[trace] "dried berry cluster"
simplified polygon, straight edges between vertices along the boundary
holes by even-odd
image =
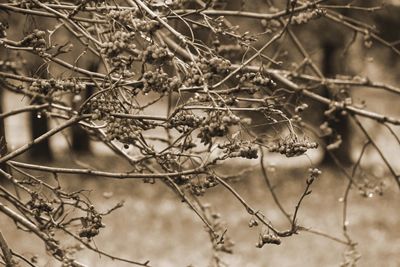
[[[200,117],[190,113],[184,112],[180,112],[170,119],[169,123],[168,128],[175,128],[178,132],[182,133],[186,133],[190,131],[191,130],[196,129],[201,123],[201,119]]]
[[[142,32],[145,33],[152,33],[158,29],[160,28],[160,24],[158,21],[154,20],[149,20],[137,18],[136,18],[132,20],[132,25],[136,31]]]
[[[368,198],[370,198],[376,195],[382,196],[384,192],[384,190],[387,185],[385,181],[380,180],[380,178],[372,176],[362,172],[359,177],[360,181],[361,182],[357,182],[357,188],[361,196]]]
[[[260,236],[258,243],[256,245],[257,248],[261,248],[266,244],[272,244],[279,245],[281,244],[281,240],[280,239],[277,235],[270,233],[265,233],[261,235]]]
[[[185,3],[190,2],[186,0],[169,0],[161,2],[156,0],[151,0],[153,1],[149,1],[149,5],[156,10],[161,13],[162,12],[168,14],[172,11],[171,10],[177,9],[181,9],[185,8]]]
[[[303,154],[309,149],[314,149],[318,147],[318,144],[315,142],[310,142],[306,140],[301,141],[296,138],[291,139],[287,140],[281,140],[276,144],[274,144],[269,147],[269,151],[272,152],[278,152],[282,154],[286,155],[286,157],[291,157],[298,156]]]
[[[260,22],[264,29],[270,31],[275,32],[281,29],[282,25],[280,21],[277,19],[273,19],[269,20],[265,19],[261,19],[261,21]]]
[[[32,33],[24,37],[24,38],[21,42],[21,46],[26,46],[33,47],[34,51],[40,52],[44,50],[46,47],[46,42],[44,38],[46,34],[45,32],[37,29],[35,29]]]
[[[141,132],[141,128],[137,126],[137,122],[132,121],[134,120],[120,118],[116,118],[112,116],[110,116],[105,120],[108,122],[106,127],[107,133],[107,139],[109,140],[113,140],[115,139],[125,144],[125,145],[132,144],[139,138]]]
[[[76,80],[57,80],[52,78],[52,79],[45,80],[43,79],[32,82],[32,83],[29,88],[30,91],[46,95],[52,94],[52,93],[61,91],[62,92],[66,92],[74,94],[78,94],[82,91],[86,89],[86,84],[78,81]]]
[[[215,78],[219,77],[220,75],[224,75],[228,73],[231,65],[230,61],[226,59],[219,57],[206,58],[202,57],[198,62],[191,62],[187,77],[184,84],[187,86],[197,86],[201,85],[205,82],[211,81]]]
[[[106,122],[106,126],[107,140],[111,141],[115,139],[125,144],[127,148],[129,144],[133,144],[138,139],[140,135],[142,130],[146,130],[154,127],[149,123],[145,122],[142,120],[138,120],[127,118],[121,118],[114,116],[115,114],[122,113],[126,111],[121,103],[118,99],[112,99],[112,95],[101,95],[101,96],[91,99],[89,103],[89,108],[88,112],[92,113],[92,120],[102,120]]]
[[[200,69],[205,70],[209,70],[207,71],[213,73],[218,74],[226,74],[229,72],[229,68],[231,65],[230,61],[224,58],[220,57],[213,57],[208,60],[207,60],[204,58],[201,59]]]
[[[31,196],[32,198],[31,199],[26,205],[36,216],[40,216],[43,213],[47,213],[45,214],[51,213],[54,209],[52,203],[49,202],[41,198],[40,198],[38,194],[32,194]]]
[[[294,24],[305,24],[309,22],[311,20],[320,18],[326,15],[326,11],[325,9],[317,8],[316,9],[309,11],[303,12],[299,14],[292,17],[292,19],[291,23]]]
[[[191,182],[189,185],[189,189],[192,194],[196,196],[203,196],[206,190],[206,189],[201,183],[197,183]]]
[[[226,135],[230,126],[239,124],[240,118],[234,114],[223,111],[216,110],[209,112],[208,117],[205,118],[199,128],[200,132],[197,137],[201,139],[201,142],[206,145],[211,143],[213,137],[222,137]]]
[[[190,187],[189,188],[191,193],[196,196],[203,196],[206,190],[206,189],[202,184],[190,183]]]
[[[136,46],[134,42],[135,34],[134,32],[116,31],[106,37],[108,41],[104,42],[100,51],[101,53],[106,54],[111,57],[119,54],[125,50],[126,49],[133,50],[137,47]]]
[[[210,188],[214,187],[218,185],[218,182],[214,176],[210,175],[207,175],[205,179],[204,184],[203,184],[205,188]]]
[[[62,262],[61,267],[71,267],[76,266],[76,265],[73,258],[70,258],[66,256],[64,256],[62,260]]]
[[[144,62],[152,64],[157,64],[164,63],[169,61],[173,58],[173,54],[168,51],[167,47],[155,44],[149,46],[145,48],[140,57],[142,60]]]
[[[371,48],[373,44],[373,40],[371,36],[371,33],[369,31],[365,31],[367,32],[363,35],[364,46],[367,48]]]
[[[165,170],[173,172],[174,171],[181,168],[181,166],[179,162],[179,157],[174,154],[170,153],[166,153],[157,157],[157,161]],[[185,176],[183,175],[178,178],[176,178],[179,184],[181,185],[185,184],[191,179],[191,175]]]
[[[230,142],[223,145],[220,145],[219,148],[223,149],[223,153],[229,158],[238,157],[240,157],[248,159],[254,159],[258,158],[258,150],[256,146],[247,141],[238,141],[234,140]]]
[[[6,30],[8,29],[8,25],[1,22],[0,23],[0,38],[2,38],[7,37],[7,33]]]
[[[87,217],[83,217],[81,218],[81,222],[83,227],[78,233],[80,237],[84,237],[88,239],[90,239],[95,236],[99,235],[99,230],[100,228],[104,228],[105,226],[102,222],[102,215],[97,213],[94,208],[91,208],[89,212]]]
[[[241,157],[249,159],[254,159],[258,158],[258,151],[256,147],[252,146],[248,145],[250,146],[240,147],[239,151],[233,152],[232,152],[228,155],[231,157]]]
[[[211,104],[216,105],[220,107],[234,106],[238,106],[239,102],[235,96],[224,95],[220,95],[217,99],[210,97],[210,95],[206,94],[201,94],[195,93],[194,96],[188,99],[187,103],[194,104],[198,104],[200,103],[204,105],[205,104]],[[228,115],[224,120],[228,121],[229,120],[230,120]],[[236,120],[232,116],[231,120]]]
[[[341,135],[336,133],[337,134],[332,135],[330,139],[331,139],[329,144],[326,147],[327,150],[333,150],[338,149],[341,145],[343,141]]]
[[[189,189],[191,193],[197,196],[203,196],[207,189],[214,187],[218,185],[218,182],[213,175],[207,175],[206,177],[202,178],[197,178],[197,180],[195,181],[190,177],[186,177],[187,181],[190,181],[188,185],[188,189]]]
[[[296,113],[300,113],[307,109],[309,107],[308,104],[304,103],[301,104],[295,107],[295,111]]]
[[[131,9],[119,10],[113,10],[109,11],[106,15],[111,21],[111,25],[124,27],[130,30],[137,31],[135,32],[149,33],[153,32],[158,29],[160,24],[158,21],[145,18],[140,11],[136,8],[129,8]],[[114,22],[118,22],[117,24]]]
[[[188,99],[188,103],[204,103],[212,101],[211,97],[207,94],[203,94],[195,93],[194,96]]]
[[[240,75],[237,75],[236,78],[238,78],[240,83],[246,83],[244,82],[250,83],[257,86],[265,86],[272,87],[276,86],[275,82],[271,79],[262,75],[261,73],[257,72],[258,73],[250,72],[249,73],[245,73]]]
[[[138,15],[139,15],[138,9],[134,9],[130,8],[132,9],[116,10],[112,10],[108,11],[105,15],[107,15],[105,16],[111,19],[111,23],[114,20],[122,24],[123,25],[129,25],[134,17]]]
[[[93,98],[89,101],[88,106],[89,107],[87,111],[92,114],[92,120],[102,120],[108,113],[113,112],[118,112],[121,110],[119,106],[119,101],[115,99],[101,95],[101,96]]]
[[[309,171],[309,176],[307,180],[307,184],[310,185],[311,185],[318,176],[322,174],[321,170],[320,170],[317,168],[309,168],[308,173]]]
[[[308,50],[318,44],[332,41],[324,37],[322,41],[308,38],[308,32],[298,32],[289,30],[309,22],[311,29],[318,18],[329,15],[329,21],[338,22],[364,36],[364,45],[370,48],[375,40],[393,51],[396,44],[386,42],[371,28],[352,14],[351,8],[357,8],[359,13],[365,7],[321,5],[319,1],[283,1],[268,11],[259,4],[249,5],[244,1],[238,1],[240,6],[224,0],[195,1],[183,0],[133,0],[125,1],[85,0],[65,1],[33,0],[9,0],[1,8],[5,16],[0,23],[0,44],[9,58],[22,65],[26,54],[32,54],[48,77],[32,78],[28,63],[26,70],[18,70],[13,62],[0,61],[1,81],[4,88],[31,97],[31,106],[14,112],[31,111],[39,117],[46,113],[46,119],[62,118],[67,120],[30,144],[5,152],[4,163],[16,170],[4,176],[22,192],[22,198],[31,195],[31,200],[25,205],[18,200],[19,194],[3,190],[10,207],[22,214],[21,219],[10,215],[17,225],[26,225],[24,221],[31,223],[35,234],[42,238],[49,253],[62,262],[62,266],[77,266],[67,248],[55,239],[68,234],[91,250],[107,255],[91,244],[103,226],[102,219],[109,212],[99,213],[90,205],[91,201],[84,190],[69,194],[62,189],[58,178],[66,172],[124,178],[138,178],[146,183],[160,183],[167,186],[183,201],[190,206],[205,224],[210,234],[214,249],[213,257],[220,252],[232,253],[233,244],[225,235],[226,229],[217,213],[210,212],[199,196],[215,190],[211,188],[221,185],[236,198],[250,215],[249,227],[262,228],[256,247],[260,248],[267,244],[281,244],[280,238],[295,234],[304,227],[297,225],[297,212],[305,196],[311,193],[310,186],[322,173],[318,168],[310,168],[304,178],[305,188],[292,216],[281,207],[278,196],[273,193],[274,182],[267,177],[267,172],[276,172],[272,165],[265,169],[262,161],[257,161],[261,166],[263,175],[278,207],[290,222],[289,230],[280,231],[270,219],[254,208],[230,184],[231,180],[242,176],[246,169],[230,176],[222,164],[258,158],[264,142],[273,141],[268,150],[290,157],[300,156],[310,149],[318,148],[318,144],[297,136],[306,132],[301,123],[301,113],[309,107],[303,101],[330,103],[320,130],[329,139],[326,150],[335,149],[343,142],[333,124],[346,112],[375,119],[380,123],[393,122],[393,118],[365,110],[353,104],[350,89],[362,85],[397,91],[391,87],[377,83],[331,75],[333,79],[326,79],[315,66],[315,58]],[[130,163],[127,171],[103,172],[89,166],[66,170],[62,168],[27,166],[26,174],[16,169],[18,162],[10,162],[12,158],[30,149],[32,144],[44,140],[52,134],[77,126],[82,127],[97,141],[104,143]],[[14,40],[18,34],[10,29],[10,39],[6,38],[6,17],[8,12],[33,17],[46,27]],[[368,197],[381,191],[383,184],[365,181],[365,185],[354,175],[352,183]],[[12,176],[35,178],[35,167],[42,173],[35,183]],[[94,92],[86,100],[80,92],[87,89]],[[323,96],[317,89],[328,87],[331,94]],[[55,73],[67,73],[71,78],[63,79]],[[353,42],[348,42],[345,52],[353,50]],[[54,176],[54,180],[41,178],[46,174]],[[258,20],[262,27],[252,28]],[[303,37],[312,43],[303,45]],[[7,111],[2,117],[15,114]],[[271,6],[277,1],[266,1]],[[217,267],[224,264],[215,260]],[[260,9],[271,15],[261,14]],[[10,24],[16,28],[23,26]],[[147,262],[139,265],[148,266]]]
[[[19,63],[18,65],[15,61],[5,60],[0,60],[0,69],[1,71],[10,72],[14,72],[17,70]]]
[[[129,56],[130,57],[128,57],[121,54],[109,58],[109,61],[112,67],[113,67],[112,72],[113,72],[115,77],[120,78],[132,78],[135,74],[136,73],[132,71],[132,68],[133,58]]]
[[[180,79],[176,76],[171,77],[161,69],[159,69],[155,71],[148,71],[143,74],[143,93],[147,93],[151,91],[162,93],[169,91],[177,91],[181,85],[181,83]]]
[[[177,176],[173,178],[174,182],[178,185],[180,186],[183,185],[187,185],[192,178],[192,176],[190,175],[179,175],[181,176]]]
[[[258,221],[254,218],[251,218],[248,224],[248,225],[250,228],[255,227],[259,225]]]

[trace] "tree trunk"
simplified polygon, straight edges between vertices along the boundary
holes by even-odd
[[[341,111],[336,111],[333,115],[334,119],[328,120],[329,127],[332,128],[334,135],[324,138],[324,143],[329,144],[335,142],[338,135],[340,135],[342,142],[340,146],[332,151],[333,153],[340,161],[344,166],[348,166],[352,163],[351,154],[351,150],[350,123],[347,115],[343,115]],[[339,42],[328,42],[322,44],[323,52],[322,71],[325,77],[330,78],[334,78],[334,74],[340,73],[339,68],[339,60],[343,60],[342,59],[339,54],[341,49]],[[336,92],[334,92],[330,89],[326,87],[326,93],[328,98],[335,100],[335,96]],[[328,153],[324,155],[323,163],[331,164]]]
[[[49,129],[48,125],[48,121],[45,115],[37,112],[30,112],[31,139],[35,139],[47,132]],[[50,160],[53,158],[50,146],[49,139],[47,139],[35,145],[29,150],[29,154],[33,159],[46,160]],[[36,104],[43,104],[38,102],[33,103]]]
[[[72,131],[72,150],[77,153],[90,153],[90,139],[88,134],[87,133],[81,126],[77,125],[74,125],[71,127]],[[78,107],[88,98],[93,94],[95,87],[96,86],[87,86],[86,91],[82,93],[84,95],[80,101],[74,101],[73,99],[73,106]],[[97,72],[100,64],[99,62],[94,62],[89,66],[88,70],[93,72]]]
[[[5,131],[4,119],[0,119],[0,158],[6,154],[7,154],[7,145]],[[3,92],[0,88],[0,114],[3,113]],[[2,170],[7,172],[8,170],[6,163],[2,163],[4,164],[0,164],[0,167]]]
[[[31,138],[35,139],[44,134],[49,130],[47,117],[40,112],[34,111],[30,112],[30,116]],[[49,139],[47,139],[33,146],[29,151],[29,156],[33,159],[43,160],[47,161],[53,159],[53,157],[49,141]],[[48,73],[45,71],[39,74],[40,78],[48,78]],[[33,99],[32,104],[43,104],[42,100]],[[37,64],[39,67],[41,62],[37,62]]]

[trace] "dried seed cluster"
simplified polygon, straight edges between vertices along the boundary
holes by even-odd
[[[116,99],[112,99],[111,97],[103,95],[99,96],[91,99],[89,103],[88,104],[89,109],[88,112],[92,114],[92,119],[95,120],[103,120],[110,113],[117,113],[121,111],[120,102]]]
[[[129,119],[117,118],[111,116],[107,118],[107,122],[108,122],[106,129],[107,133],[107,137],[110,141],[115,139],[125,144],[126,145],[133,144],[140,137],[141,129],[142,128],[138,127],[134,121]]]
[[[261,235],[257,244],[256,245],[257,248],[261,248],[266,244],[271,244],[280,245],[281,243],[281,241],[279,237],[274,234],[268,233],[266,233]]]
[[[249,142],[243,141],[238,141],[234,140],[226,144],[219,146],[219,148],[223,149],[223,153],[229,158],[240,157],[248,159],[254,159],[258,158],[258,148],[254,145]]]
[[[14,72],[18,69],[19,66],[18,65],[15,61],[7,60],[0,60],[0,69],[1,71]]]
[[[26,36],[24,38],[21,42],[21,46],[26,46],[33,47],[34,51],[41,52],[46,48],[46,42],[44,38],[46,35],[47,34],[43,31],[36,29],[30,34],[29,34]]]
[[[51,213],[54,209],[53,205],[49,201],[43,200],[45,199],[40,198],[38,194],[31,194],[32,198],[26,205],[30,210],[38,216],[39,216],[43,213],[47,213],[45,214]]]
[[[326,15],[326,11],[325,9],[317,8],[316,9],[309,11],[303,12],[297,15],[293,16],[291,23],[292,24],[298,24],[298,25],[307,23],[311,20],[320,18]]]
[[[137,47],[136,46],[135,42],[134,44],[135,32],[117,31],[116,31],[111,34],[107,36],[107,41],[104,42],[100,51],[101,53],[106,54],[110,57],[116,56],[122,52],[126,49],[133,50]]]
[[[251,218],[248,224],[248,225],[250,228],[255,227],[259,225],[258,221],[254,218]]]
[[[203,122],[199,128],[200,131],[197,137],[201,139],[201,142],[206,145],[211,143],[213,137],[222,137],[226,135],[230,126],[237,125],[240,121],[240,117],[237,116],[231,113],[226,112],[216,110],[218,111],[213,111],[209,112],[208,117],[204,118]]]
[[[197,196],[203,196],[207,189],[214,187],[218,185],[218,183],[214,176],[210,175],[209,175],[204,178],[195,181],[189,178],[190,180],[188,187],[191,193]]]
[[[311,142],[304,140],[301,141],[296,138],[288,140],[281,140],[277,143],[270,146],[269,149],[270,152],[278,152],[278,153],[286,155],[286,157],[291,157],[298,156],[303,154],[309,149],[316,149],[319,145],[315,142]]]
[[[64,92],[68,92],[74,94],[78,94],[82,91],[86,89],[86,84],[78,81],[76,80],[57,80],[52,78],[52,79],[45,80],[43,79],[32,82],[29,88],[30,91],[46,95],[61,91]]]
[[[85,217],[81,218],[81,222],[83,227],[78,233],[80,237],[84,237],[88,239],[90,239],[99,234],[100,228],[104,228],[105,226],[102,222],[102,215],[96,212],[94,208],[91,208],[89,213],[87,217]]]
[[[211,81],[221,75],[225,75],[229,72],[229,68],[231,64],[229,60],[219,57],[213,57],[211,58],[202,58],[196,62],[191,62],[190,65],[189,70],[187,74],[187,78],[184,84],[187,86],[197,86],[201,85],[205,82]]]
[[[160,69],[159,69],[155,71],[148,71],[143,74],[143,93],[147,93],[151,91],[162,93],[169,91],[177,91],[181,85],[181,83],[180,79],[176,76],[171,77],[166,73]]]
[[[191,130],[196,129],[201,123],[201,119],[200,117],[190,113],[182,112],[180,112],[173,117],[172,117],[170,121],[169,122],[168,128],[175,128],[178,132],[182,133],[186,133],[190,131]]]
[[[167,47],[158,45],[156,44],[152,44],[154,45],[147,46],[144,50],[140,56],[141,60],[143,61],[150,64],[157,64],[164,63],[169,61],[173,58],[173,54],[169,52]]]
[[[263,86],[274,87],[277,85],[276,84],[273,80],[269,78],[264,76],[260,73],[248,72],[250,73],[246,73],[239,75],[237,75],[236,78],[238,78],[240,83],[250,83],[257,86]]]
[[[116,21],[120,22],[123,25],[129,25],[134,17],[135,16],[139,15],[138,9],[125,9],[123,10],[111,10],[109,11],[105,14],[107,18],[108,18],[112,21],[111,22],[115,20]]]
[[[309,184],[309,185],[313,183],[316,178],[322,174],[321,170],[320,170],[317,168],[310,168],[308,169],[309,175],[309,176],[307,180],[307,184]]]

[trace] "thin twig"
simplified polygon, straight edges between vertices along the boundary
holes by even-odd
[[[3,254],[3,259],[4,257],[6,267],[12,267],[16,266],[16,265],[13,260],[11,251],[1,231],[0,232],[0,248]]]
[[[75,116],[68,120],[62,124],[54,128],[28,143],[28,144],[24,145],[19,148],[0,158],[0,164],[5,162],[23,153],[28,150],[34,145],[39,143],[45,140],[55,134],[59,132],[84,119],[88,117],[89,116],[83,115],[85,116]]]
[[[288,220],[290,223],[292,220],[292,219],[288,212],[286,212],[286,211],[279,200],[277,195],[275,192],[273,185],[272,185],[267,173],[267,170],[265,169],[264,162],[264,152],[261,146],[260,148],[260,154],[261,154],[260,158],[260,162],[261,170],[263,177],[272,196],[274,201],[277,206],[285,216]]]
[[[395,181],[399,188],[400,190],[400,175],[396,173],[396,172],[388,160],[379,147],[375,142],[368,132],[364,127],[356,116],[352,116],[351,118],[355,121],[357,125],[362,131],[367,138],[371,143],[372,145],[376,150],[391,173]]]

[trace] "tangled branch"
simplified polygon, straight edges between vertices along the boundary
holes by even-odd
[[[311,165],[304,188],[292,215],[283,207],[264,166],[265,153],[274,153],[292,157],[301,156],[318,147],[317,135],[331,137],[332,143],[321,144],[330,153],[341,145],[341,137],[332,128],[329,122],[339,120],[339,114],[353,118],[363,135],[380,155],[400,189],[400,176],[358,118],[365,118],[387,127],[400,125],[400,118],[378,113],[356,103],[351,96],[352,88],[362,87],[387,92],[397,97],[400,92],[398,87],[356,75],[326,77],[295,30],[320,21],[338,24],[351,33],[362,34],[367,50],[374,43],[398,56],[400,52],[396,45],[384,40],[366,23],[340,13],[342,9],[357,12],[378,12],[382,7],[325,4],[326,1],[288,1],[275,6],[266,0],[270,13],[218,8],[218,1],[152,1],[148,0],[63,2],[39,0],[15,0],[0,4],[0,11],[9,20],[29,16],[43,23],[43,27],[30,29],[21,39],[12,33],[21,30],[22,25],[0,22],[0,45],[8,56],[0,63],[0,80],[2,89],[25,96],[30,100],[27,106],[0,114],[0,121],[24,112],[34,112],[51,120],[64,122],[28,143],[1,156],[0,161],[10,167],[10,171],[2,170],[1,175],[24,193],[23,197],[0,186],[0,210],[19,227],[36,235],[44,242],[48,251],[66,266],[82,266],[74,257],[71,249],[62,248],[54,233],[59,231],[71,236],[90,250],[114,259],[149,267],[149,261],[142,262],[123,259],[98,250],[92,243],[103,227],[102,219],[106,214],[99,213],[82,192],[65,192],[57,181],[68,174],[98,176],[121,179],[137,179],[147,183],[162,182],[193,210],[209,231],[214,250],[231,253],[230,245],[220,247],[227,240],[226,231],[200,200],[209,188],[223,186],[241,203],[251,217],[250,227],[262,225],[269,232],[261,234],[257,247],[261,248],[266,244],[280,244],[281,240],[303,230],[355,247],[344,226],[346,241],[297,224],[301,204],[311,192],[310,188],[321,171]],[[88,168],[67,168],[25,163],[16,158],[44,140],[76,124],[85,130],[93,139],[106,145],[120,157],[126,160],[130,170],[125,172],[112,172]],[[288,230],[280,230],[263,214],[252,207],[216,168],[237,159],[251,160],[260,156],[261,172],[276,204],[289,223]],[[326,105],[323,124],[312,126],[317,136],[309,136],[302,112],[309,107],[309,102]],[[5,263],[11,266],[14,258],[1,237],[0,245]],[[259,32],[242,32],[235,21],[263,30]],[[42,62],[32,75],[32,62],[22,63],[21,56]],[[55,185],[43,181],[36,175],[37,171],[54,177]],[[349,179],[345,200],[354,181],[354,172],[351,176],[344,171]],[[91,87],[96,91],[85,100],[81,97]],[[288,62],[280,61],[288,45]],[[88,68],[93,62],[98,65],[98,72]],[[77,234],[70,228],[77,225],[81,227]],[[327,95],[322,92],[328,89],[336,93]],[[61,44],[62,36],[67,36],[67,43]],[[51,197],[46,196],[39,188],[44,188]],[[294,69],[289,62],[300,62]]]

